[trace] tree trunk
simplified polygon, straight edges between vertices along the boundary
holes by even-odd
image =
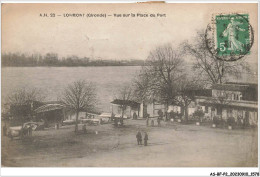
[[[78,131],[78,119],[79,111],[76,111],[76,116],[75,129],[75,133],[79,132]]]
[[[122,110],[122,123],[123,123],[123,116],[124,116],[124,113],[126,108],[123,108],[123,110]],[[121,124],[119,125],[122,126]],[[121,122],[120,122],[121,123]]]
[[[188,121],[188,106],[185,106],[185,119],[187,123]]]
[[[167,101],[165,112],[165,118],[166,120],[164,121],[168,121],[168,107],[169,105]]]
[[[123,105],[122,110],[122,115],[121,113],[122,119],[124,114],[125,109]]]
[[[181,109],[181,118],[183,116],[185,111],[185,107],[182,106]]]

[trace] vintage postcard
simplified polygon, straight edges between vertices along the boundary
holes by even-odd
[[[127,4],[49,3],[3,3],[1,7],[2,17],[1,90],[1,157],[2,167],[258,167],[258,3],[131,3]],[[219,175],[212,172],[212,176]]]

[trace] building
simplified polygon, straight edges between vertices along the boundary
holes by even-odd
[[[250,125],[257,125],[258,103],[258,92],[257,94],[258,85],[249,83],[240,83],[228,82],[224,84],[214,84],[212,87],[212,96],[195,96],[195,101],[197,106],[203,110],[205,114],[205,116],[212,120],[214,116],[226,120],[230,117],[234,117],[237,122],[238,118],[245,120],[249,120]]]
[[[34,110],[35,117],[35,121],[44,121],[46,126],[48,126],[51,124],[55,124],[61,122],[65,119],[65,106],[60,103],[61,102],[45,102],[45,104],[41,106]]]
[[[99,117],[100,113],[98,112],[92,112],[80,111],[78,114],[78,118],[79,120],[84,119],[93,119]],[[76,113],[74,112],[67,112],[66,115],[66,120],[76,120]]]
[[[124,112],[124,116],[126,116],[128,118],[133,118],[134,113],[136,113],[137,116],[140,116],[139,112],[140,108],[140,103],[138,103],[134,101],[128,100],[124,100],[116,99],[111,102],[112,105],[111,108],[112,115],[113,114],[117,116],[122,116],[122,112],[124,108],[125,109]]]
[[[149,102],[142,102],[140,105],[140,110],[139,117],[144,118],[148,117],[146,116],[153,117],[158,117],[159,115],[158,116],[158,111],[161,110],[164,114],[166,110],[166,106],[165,105],[160,103],[155,100],[152,100],[154,101],[147,103]]]
[[[197,89],[195,90],[187,90],[186,93],[190,98],[191,99],[190,103],[187,108],[187,109],[188,116],[189,118],[193,116],[193,114],[196,110],[201,108],[196,104],[195,99],[196,96],[211,97],[212,95],[212,90],[210,89]],[[175,105],[170,105],[167,112],[170,113],[172,110],[175,113],[182,114],[185,118],[185,112],[184,107],[182,107]]]

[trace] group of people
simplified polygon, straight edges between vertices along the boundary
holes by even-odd
[[[149,116],[146,120],[146,126],[150,126],[148,125],[151,124],[152,127],[156,125],[155,124],[154,119],[152,119],[150,120]],[[159,128],[161,125],[161,119],[159,116],[157,119],[157,124]],[[150,123],[150,122],[151,122],[152,123]]]
[[[114,124],[116,127],[121,126],[123,126],[124,125],[123,118],[114,118]]]
[[[31,125],[29,126],[23,127],[21,130],[21,135],[20,133],[21,137],[22,138],[25,136],[32,136],[32,130],[33,132],[32,127]]]
[[[136,135],[137,143],[138,145],[142,145],[142,134],[139,130]],[[144,132],[144,146],[147,146],[148,142],[148,136],[147,132]]]
[[[22,140],[25,136],[32,136],[32,132],[33,130],[31,124],[30,126],[22,127],[20,132],[19,135]],[[12,139],[13,139],[13,135],[12,134],[8,134],[7,130],[7,126],[6,123],[3,127],[3,136],[8,136]]]

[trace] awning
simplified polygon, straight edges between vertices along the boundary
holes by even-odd
[[[118,118],[122,118],[122,115],[123,114],[117,114],[113,117]],[[123,118],[126,119],[127,119],[127,116],[125,115],[123,115]]]
[[[66,107],[60,104],[47,104],[42,106],[40,107],[39,107],[35,110],[33,110],[37,113],[47,112],[50,111],[64,109],[62,108]]]
[[[111,113],[102,113],[102,114],[98,116],[103,117],[105,117],[108,118],[106,117],[110,118],[111,117]]]

